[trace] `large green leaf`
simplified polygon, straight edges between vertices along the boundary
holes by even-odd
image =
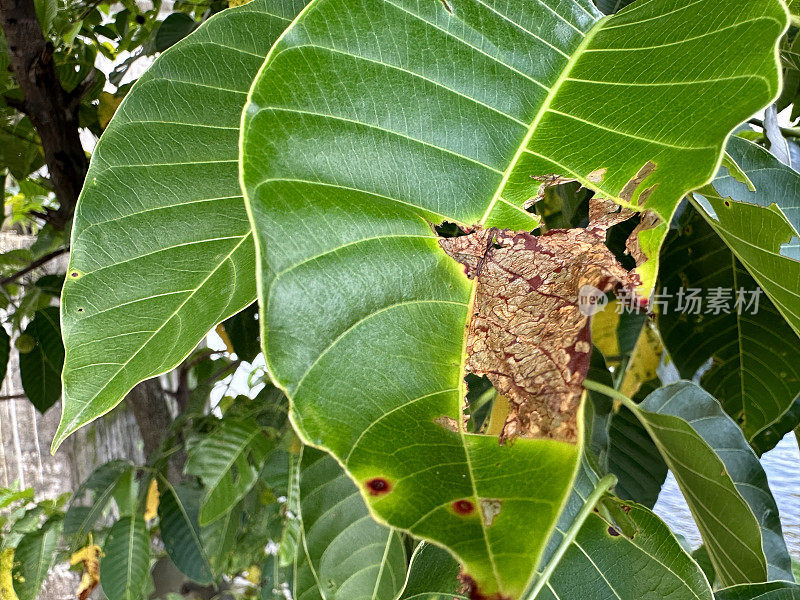
[[[303,453],[299,480],[300,510],[302,537],[299,545],[293,597],[299,600],[392,600],[398,596],[405,583],[407,562],[402,539],[397,532],[375,522],[371,517],[357,488],[330,455],[307,447]]]
[[[713,185],[705,186],[696,196],[703,215],[763,289],[792,328],[800,335],[800,255],[797,244],[800,228],[800,173],[782,164],[762,147],[734,136],[726,149],[755,187],[754,192],[723,168]]]
[[[518,597],[528,582],[569,487],[580,449],[556,441],[523,439],[502,447],[495,438],[451,430],[436,423],[461,421],[463,336],[473,285],[440,249],[426,221],[531,229],[538,221],[522,207],[539,185],[531,177],[558,173],[638,210],[647,188],[647,207],[662,215],[663,225],[640,236],[650,258],[643,271],[645,287],[654,280],[655,257],[668,220],[683,193],[713,178],[728,131],[777,94],[776,42],[785,27],[785,8],[776,0],[691,2],[677,9],[667,0],[645,1],[605,20],[588,0],[497,1],[493,0],[314,0],[275,45],[252,89],[243,119],[242,176],[259,254],[262,342],[271,374],[293,400],[294,423],[305,440],[332,450],[361,485],[373,511],[392,525],[450,547],[485,594]],[[391,492],[370,496],[366,485],[384,478]],[[652,161],[657,168],[637,187],[636,175]],[[497,518],[483,520],[481,508],[503,507]],[[475,508],[464,516],[452,508],[461,500]]]
[[[698,566],[685,551],[669,529],[654,513],[640,505],[615,499],[607,499],[626,517],[625,529],[604,519],[596,512],[589,516],[536,598],[552,600],[579,598],[585,600],[604,600],[608,598],[658,598],[664,600],[711,600],[712,593],[707,580]],[[583,507],[599,478],[583,460],[581,470],[566,508],[548,547],[550,555],[561,542],[576,516]]]
[[[144,520],[139,516],[123,517],[113,525],[103,546],[103,555],[100,562],[100,582],[103,591],[109,600],[140,600],[149,576],[150,549],[149,536]]]
[[[22,537],[16,549],[14,557],[15,566],[14,573],[14,590],[20,600],[35,600],[38,596],[43,583],[54,560],[62,524],[60,520],[54,519],[44,523],[41,528],[29,533]]]
[[[734,586],[717,591],[715,595],[715,600],[796,600],[800,599],[800,587],[792,583],[779,581],[759,584]]]
[[[62,299],[65,353],[63,418],[53,444],[55,449],[75,429],[112,409],[137,382],[167,371],[180,363],[213,326],[254,301],[254,250],[238,180],[238,125],[247,90],[273,41],[302,7],[302,0],[257,0],[212,17],[196,31],[164,53],[131,89],[98,143],[76,212],[71,243],[72,253]]]
[[[718,402],[703,389],[690,382],[679,382],[654,391],[638,406],[630,406],[648,431],[674,475],[699,528],[719,581],[723,585],[760,582],[769,579],[791,579],[791,563],[782,534],[778,510],[769,488],[764,470],[736,424],[724,411]]]
[[[224,419],[216,430],[209,434],[204,434],[198,442],[190,447],[189,455],[186,465],[186,472],[199,477],[207,488],[199,514],[200,525],[207,525],[224,516],[243,498],[256,482],[259,470],[273,444],[254,420],[234,419]]]
[[[43,414],[61,397],[61,372],[64,361],[64,348],[61,338],[58,307],[48,307],[37,311],[23,332],[23,336],[28,336],[32,348],[27,352],[20,351],[19,363],[21,382],[26,395],[33,405]]]
[[[756,308],[750,304],[753,292],[759,292],[757,284],[711,227],[695,209],[689,207],[681,219],[680,226],[669,239],[662,260],[664,267],[660,283],[672,297],[669,306],[658,315],[659,330],[665,345],[682,377],[689,379],[712,358],[711,366],[702,374],[700,384],[719,400],[726,412],[737,421],[751,445],[760,454],[774,447],[797,423],[793,418],[784,419],[800,397],[800,341],[769,299],[762,295]],[[713,309],[706,303],[699,314],[678,310],[676,294],[680,287],[701,290],[700,296],[707,300],[714,289],[728,292],[725,310]],[[744,290],[743,304],[737,305],[739,290]]]

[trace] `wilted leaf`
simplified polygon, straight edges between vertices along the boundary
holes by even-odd
[[[69,561],[71,566],[75,566],[82,562],[84,569],[78,589],[76,593],[78,600],[87,600],[100,581],[99,568],[99,564],[101,553],[101,548],[95,544],[91,543],[72,554]]]

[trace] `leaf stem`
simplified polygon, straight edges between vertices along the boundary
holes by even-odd
[[[588,390],[597,392],[619,401],[628,408],[635,412],[638,408],[638,405],[631,399],[617,390],[603,384],[588,379],[583,382],[583,387]]]
[[[569,547],[575,540],[580,529],[593,510],[598,500],[616,483],[617,479],[613,474],[608,474],[599,481],[565,534],[562,541],[544,570],[536,582],[530,593],[526,596],[524,600],[534,600],[548,581]],[[600,386],[611,390],[607,386]]]

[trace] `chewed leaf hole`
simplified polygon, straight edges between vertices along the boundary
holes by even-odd
[[[448,221],[444,221],[437,225],[431,223],[431,227],[438,236],[444,238],[453,238],[462,236],[468,234],[464,230],[455,223]]]
[[[365,485],[371,496],[381,496],[387,494],[391,491],[392,487],[391,483],[387,479],[378,477],[370,479],[365,482]]]
[[[452,506],[455,513],[464,516],[472,514],[475,510],[475,505],[471,501],[464,499],[453,502]]]

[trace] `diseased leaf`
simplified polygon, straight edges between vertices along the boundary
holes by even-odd
[[[539,236],[509,230],[481,229],[464,236],[440,239],[439,244],[452,257],[464,265],[467,276],[476,281],[474,313],[470,322],[466,346],[466,369],[474,374],[487,376],[498,391],[510,401],[510,410],[500,437],[501,442],[519,437],[547,437],[574,443],[578,440],[577,416],[592,348],[588,312],[580,303],[584,295],[626,287],[633,293],[635,281],[613,256],[604,243],[606,227],[617,219],[608,222],[592,221],[587,229],[551,230]]]
[[[751,276],[697,210],[689,206],[668,242],[661,260],[665,267],[660,284],[672,298],[670,304],[658,314],[659,329],[673,361],[682,377],[690,379],[703,367],[700,384],[718,399],[724,409],[741,427],[748,441],[759,455],[775,446],[798,422],[792,408],[800,399],[800,340]],[[679,311],[677,296],[678,290],[700,290],[700,296],[706,298],[706,305],[696,311],[692,308]],[[707,304],[715,291],[722,291],[716,308]],[[704,368],[711,358],[710,368]]]
[[[738,427],[713,397],[692,382],[679,382],[654,391],[638,406],[629,406],[645,426],[674,475],[699,528],[719,581],[723,585],[765,581],[769,579],[792,579],[791,563],[782,534],[778,510],[769,488],[764,470]]]
[[[214,16],[163,54],[133,86],[98,143],[75,214],[69,267],[61,304],[66,352],[62,422],[52,444],[55,450],[70,433],[115,407],[136,383],[175,368],[213,327],[255,300],[254,249],[238,179],[239,120],[250,84],[274,40],[303,6],[303,0],[257,0]]]
[[[530,232],[538,223],[523,207],[552,176],[574,180],[636,211],[651,210],[636,236],[648,260],[642,266],[643,289],[654,284],[657,253],[673,210],[685,192],[714,177],[728,131],[778,94],[775,44],[785,28],[786,13],[778,0],[707,0],[680,5],[664,0],[645,1],[605,20],[587,0],[526,2],[399,0],[318,0],[296,20],[273,49],[252,88],[243,119],[241,174],[259,250],[262,343],[270,373],[292,400],[293,422],[304,440],[333,452],[359,484],[374,513],[390,524],[451,548],[484,595],[520,598],[566,497],[579,455],[577,447],[554,440],[518,438],[513,445],[499,446],[495,437],[463,431],[465,332],[474,285],[440,249],[426,222]]]

